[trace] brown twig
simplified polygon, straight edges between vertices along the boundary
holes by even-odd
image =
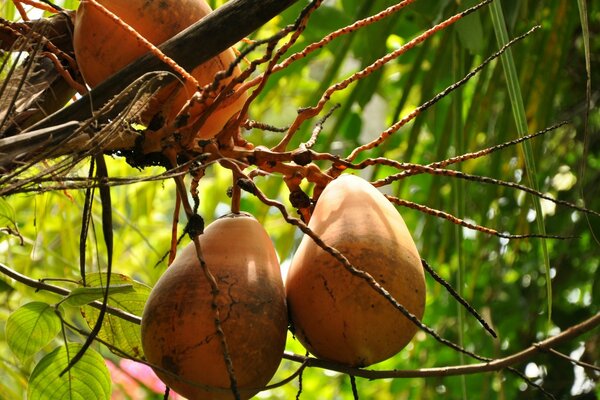
[[[70,295],[71,291],[65,288],[45,283],[39,280],[36,280],[22,274],[1,263],[0,264],[0,273],[5,275],[18,282],[35,289],[38,290],[48,291],[65,297]],[[137,324],[141,323],[141,318],[124,310],[110,306],[106,306],[106,312],[110,314],[121,318],[129,322]],[[101,301],[94,301],[88,304],[98,310],[102,309],[103,305]]]
[[[506,50],[517,42],[523,39],[541,27],[535,26],[527,32],[513,39],[496,52],[490,56],[479,65],[467,74],[460,80],[452,84],[429,100],[419,106],[406,116],[381,133],[379,137],[370,142],[356,148],[351,153],[345,160],[352,161],[362,152],[376,147],[383,143],[387,138],[427,109],[432,106],[451,92],[455,90],[464,84],[483,69],[489,63],[496,58],[500,57]]]
[[[482,363],[418,369],[414,370],[375,370],[350,367],[334,362],[287,352],[282,355],[285,359],[303,364],[305,366],[330,370],[372,380],[381,379],[406,378],[419,378],[462,375],[499,371],[511,366],[521,363],[544,351],[548,351],[554,347],[579,336],[596,328],[600,325],[600,312],[588,319],[570,327],[557,335],[532,345],[525,349],[507,356]],[[21,274],[0,263],[0,272],[23,284],[36,289],[49,291],[64,296],[70,295],[70,291],[64,288],[44,283]],[[107,312],[130,322],[140,324],[142,318],[113,307],[107,306]],[[89,304],[95,308],[99,308],[103,305],[97,301]],[[121,352],[126,358],[136,359]]]
[[[493,329],[473,307],[445,280],[439,275],[436,272],[423,258],[422,261],[422,265],[424,269],[428,272],[433,279],[439,283],[449,292],[451,296],[455,298],[469,313],[475,317],[484,328],[493,338],[497,338],[497,333]]]
[[[373,63],[349,77],[331,86],[324,92],[316,105],[312,107],[308,107],[301,110],[283,139],[272,149],[276,151],[284,151],[294,135],[304,121],[318,114],[329,100],[334,93],[344,89],[354,82],[364,78],[383,67],[384,65],[400,56],[427,39],[437,32],[444,29],[473,12],[492,1],[493,0],[484,0],[476,5],[447,19],[424,32],[396,50],[380,58]],[[349,159],[351,160],[357,155],[353,153]]]
[[[483,176],[469,174],[464,172],[437,168],[433,168],[426,166],[420,166],[414,169],[422,173],[426,173],[434,175],[447,176],[472,181],[506,187],[519,190],[559,205],[567,207],[580,212],[600,217],[600,212],[585,208],[572,203],[554,198],[541,192],[520,184]],[[373,185],[377,187],[383,186],[400,179],[405,175],[395,174],[374,182]]]
[[[240,394],[232,360],[231,355],[223,327],[217,300],[220,290],[216,279],[205,262],[200,241],[198,229],[192,226],[188,233],[194,245],[197,259],[202,272],[211,289],[211,308],[214,314],[214,323],[216,332],[220,342],[225,364],[228,374],[231,386],[230,390],[236,400],[240,399]],[[189,224],[199,219],[195,213],[188,200],[186,187],[183,181],[183,176],[178,176],[174,178],[181,202]],[[170,159],[174,167],[177,167],[176,154],[170,154]]]
[[[508,239],[521,239],[538,238],[564,240],[574,238],[556,235],[538,234],[512,234],[498,231],[494,229],[466,221],[444,211],[435,209],[419,204],[388,195],[384,195],[388,200],[393,203],[400,206],[410,208],[426,214],[441,218],[466,228],[481,232],[486,234]]]
[[[286,352],[283,358],[298,362],[307,362],[307,367],[316,367],[347,374],[372,380],[398,378],[419,378],[464,375],[488,372],[499,371],[521,363],[541,352],[577,337],[596,328],[600,325],[600,312],[593,316],[567,329],[555,336],[534,344],[527,348],[507,356],[482,363],[418,369],[414,370],[372,370],[348,367],[334,362],[299,355]]]
[[[211,13],[201,20],[163,44],[158,48],[187,71],[217,55],[254,31],[298,0],[263,0],[259,2],[252,0],[233,0]],[[83,121],[91,117],[92,104],[101,105],[123,90],[132,82],[146,73],[168,69],[164,63],[149,53],[133,62],[92,90],[88,96],[84,96],[73,104],[60,110],[31,127],[32,131],[60,125],[61,129],[55,129],[52,137],[41,135],[34,138],[29,143],[32,147],[41,149],[46,146],[49,139],[54,143],[59,142],[73,133],[72,126],[62,125],[73,120]],[[202,50],[190,52],[189,48],[197,48],[197,43],[203,43]],[[104,115],[107,120],[113,117],[121,111],[115,108],[113,114]],[[170,75],[163,83],[168,83],[175,75]]]

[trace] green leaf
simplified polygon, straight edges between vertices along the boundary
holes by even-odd
[[[0,226],[5,226],[8,224],[15,225],[16,215],[14,208],[4,199],[0,197]]]
[[[11,204],[4,199],[0,197],[0,228],[8,228],[12,232],[18,234],[19,231],[16,220],[16,214],[15,210],[11,205]]]
[[[10,295],[15,289],[14,288],[14,287],[9,284],[2,279],[0,279],[0,293],[6,293]]]
[[[461,44],[469,50],[473,54],[482,54],[485,45],[484,40],[485,35],[484,34],[480,14],[478,13],[473,13],[457,22],[456,27]],[[467,8],[475,5],[478,1],[470,0],[464,3],[462,7]]]
[[[10,315],[6,323],[6,336],[7,342],[13,353],[22,361],[24,361],[33,355],[50,342],[59,332],[61,328],[61,322],[59,317],[55,313],[53,306],[42,302],[31,302],[21,307]]]
[[[143,353],[141,343],[141,333],[139,325],[106,313],[103,324],[98,336],[107,342],[117,347],[131,356],[142,357]],[[110,281],[120,285],[126,284],[132,286],[133,291],[126,293],[110,293],[108,301],[109,305],[128,312],[135,315],[141,316],[145,304],[152,288],[133,280],[129,276],[113,273]],[[100,311],[90,306],[86,306],[82,308],[82,313],[86,321],[90,327],[94,327]],[[106,273],[100,274],[90,274],[86,276],[86,280],[89,284],[96,285],[106,281]]]
[[[111,391],[111,378],[107,367],[101,355],[92,349],[88,349],[83,356],[71,369],[60,377],[60,372],[64,370],[71,359],[81,347],[81,344],[71,343],[66,346],[58,347],[41,359],[34,369],[30,377],[28,388],[28,400],[70,399],[77,400],[97,400],[110,399]]]
[[[514,60],[511,49],[509,49],[500,57],[505,75],[513,115],[519,136],[522,137],[528,133],[528,126],[526,113],[522,94]],[[490,6],[492,21],[497,40],[499,47],[504,46],[509,40],[502,8],[500,2],[492,2]],[[545,239],[541,239],[540,243],[545,268],[546,290],[548,315],[547,322],[550,327],[552,318],[552,287],[549,254],[547,244]],[[532,145],[528,140],[521,144],[525,161],[527,175],[530,186],[533,190],[538,190],[536,166]],[[543,212],[541,206],[540,199],[532,198],[537,217],[536,221],[539,233],[545,235],[546,231]]]
[[[82,287],[72,290],[70,295],[69,295],[60,303],[66,306],[72,306],[79,307],[104,297],[105,287],[99,286],[92,286],[90,287]],[[109,289],[109,296],[117,293],[127,294],[133,292],[135,288],[130,284],[117,284],[115,285],[111,285]]]
[[[351,112],[347,117],[344,122],[342,126],[341,132],[344,137],[349,139],[352,138],[357,138],[359,135],[363,124],[361,116],[355,112]]]

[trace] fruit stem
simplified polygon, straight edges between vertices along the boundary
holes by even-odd
[[[238,177],[236,173],[232,173],[233,182],[232,186],[231,197],[231,212],[235,214],[240,214],[241,192],[240,188],[237,183]]]

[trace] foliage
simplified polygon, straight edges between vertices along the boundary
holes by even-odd
[[[597,314],[600,288],[600,218],[530,195],[511,187],[475,180],[421,173],[398,180],[381,188],[386,193],[504,233],[519,235],[539,234],[538,222],[551,234],[569,239],[504,238],[472,230],[412,208],[398,207],[416,241],[422,257],[473,306],[500,336],[493,340],[441,285],[428,277],[428,301],[423,322],[442,336],[488,358],[499,358],[517,352]],[[507,86],[516,84],[520,89],[528,134],[565,120],[566,124],[527,142],[535,173],[528,164],[521,144],[458,164],[454,171],[532,186],[551,198],[600,211],[600,112],[592,108],[586,120],[586,71],[579,9],[569,0],[546,2],[504,0],[500,1],[510,39],[539,24],[541,28],[510,48],[518,81],[506,77],[501,61],[494,60],[472,79],[406,124],[379,146],[361,154],[356,162],[374,156],[423,165],[513,140],[524,133],[514,117]],[[85,339],[76,333],[94,325],[99,310],[89,306],[75,307],[102,299],[102,294],[80,287],[79,248],[85,193],[79,189],[0,197],[0,262],[26,276],[51,282],[55,278],[82,297],[59,306],[65,296],[37,290],[1,275],[0,281],[0,392],[9,399],[22,397],[46,379],[49,366],[58,371],[66,366],[65,348],[72,352]],[[498,48],[488,6],[436,34],[371,75],[334,94],[323,115],[337,102],[341,105],[325,122],[313,150],[347,156],[352,149],[370,140],[473,69]],[[419,1],[375,24],[339,38],[274,75],[251,108],[251,118],[275,126],[288,126],[297,114],[297,109],[315,105],[326,89],[476,1]],[[176,190],[171,179],[111,187],[114,241],[113,270],[122,275],[114,275],[109,304],[139,316],[149,291],[166,267],[165,254],[169,251]],[[358,394],[363,398],[394,399],[427,398],[543,398],[541,392],[507,370],[495,373],[403,379],[356,380]],[[599,398],[600,392],[594,385],[599,376],[551,353],[542,353],[514,367],[557,398]],[[287,53],[297,52],[333,31],[397,3],[391,0],[341,0],[325,2],[310,18],[307,29]],[[411,344],[394,358],[374,366],[374,370],[409,370],[471,363],[468,358],[420,331]],[[247,194],[241,198],[241,209],[255,215],[268,230],[284,267],[288,264],[301,235],[280,213]],[[199,182],[199,211],[207,223],[229,210],[230,172],[215,166]],[[349,375],[310,366],[301,374],[301,397],[353,399]],[[85,261],[90,275],[89,286],[101,287],[107,265],[100,202],[95,199]],[[141,356],[137,326],[112,316],[98,337],[135,357]],[[555,349],[578,360],[596,363],[599,358],[600,341],[596,329]],[[600,3],[588,2],[591,82],[600,80]],[[106,374],[96,354],[118,366],[122,354],[96,343],[71,371],[78,375],[88,362],[101,372],[93,375],[102,389],[107,391]],[[300,1],[263,27],[251,39],[266,38],[294,21],[307,2]],[[136,170],[114,155],[109,161],[109,177],[150,177],[165,171],[158,167]],[[267,196],[283,201],[291,211],[287,189],[280,178],[259,177],[254,181]],[[255,129],[244,132],[247,141],[273,148],[282,135]],[[299,390],[298,380],[262,393],[261,398],[292,399]],[[358,172],[372,182],[398,172],[389,166],[375,165]],[[297,371],[299,363],[285,358],[273,382],[277,382]],[[302,124],[290,148],[308,140],[316,122]],[[286,350],[300,355],[306,352],[290,334]],[[69,173],[74,177],[87,177],[88,165],[82,162]],[[13,7],[6,3],[0,16],[15,19]],[[57,334],[65,322],[74,326],[68,335]],[[547,299],[547,273],[551,278],[552,299]],[[163,397],[146,386],[145,396]],[[598,88],[592,87],[591,99],[597,100]],[[261,56],[260,49],[247,57],[251,60]],[[548,265],[544,260],[543,243],[548,249]],[[43,322],[49,329],[37,330]]]

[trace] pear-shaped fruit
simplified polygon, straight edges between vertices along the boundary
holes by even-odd
[[[285,344],[288,321],[283,284],[279,264],[271,241],[264,229],[253,217],[243,214],[230,214],[211,223],[199,237],[203,258],[220,288],[216,300],[220,317],[241,398],[250,398],[266,385],[274,374],[281,360]],[[215,312],[211,307],[213,296],[210,285],[202,270],[194,244],[190,243],[174,260],[152,290],[144,310],[141,327],[143,350],[148,361],[157,367],[154,372],[172,389],[190,399],[234,399],[221,341],[216,331]]]
[[[148,48],[125,27],[101,11],[98,7],[87,0],[82,0],[76,12],[74,36],[74,48],[79,68],[87,84],[94,87],[136,59],[148,52]],[[154,45],[158,46],[213,11],[205,0],[97,0],[100,4],[110,11]],[[177,82],[167,86],[157,94],[144,114],[145,119],[151,119],[159,110],[166,119],[174,118],[196,89],[190,82],[184,83]],[[232,100],[223,102],[208,118],[198,134],[198,138],[210,138],[216,135],[230,118],[240,110],[246,99],[244,94]],[[229,49],[195,68],[191,73],[201,86],[212,82],[217,72],[226,70],[235,59],[234,51]],[[194,115],[203,111],[204,106],[198,106],[189,112]],[[234,76],[239,75],[239,69],[235,68]],[[231,79],[224,79],[221,83],[226,84]]]
[[[384,360],[396,354],[410,342],[418,328],[387,300],[373,289],[365,280],[353,275],[305,234],[294,257],[287,276],[286,291],[291,320],[296,336],[307,349],[318,357],[354,366],[367,366]],[[308,226],[328,245],[340,251],[356,268],[368,273],[401,304],[419,319],[423,317],[426,295],[424,274],[418,251],[406,225],[397,210],[379,191],[366,181],[353,175],[342,175],[328,185],[319,198]]]

